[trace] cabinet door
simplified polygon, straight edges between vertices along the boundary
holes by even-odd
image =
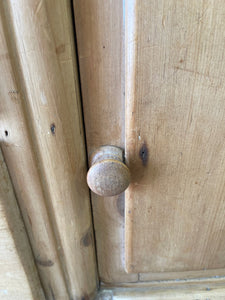
[[[136,281],[139,273],[147,272],[152,273],[197,271],[223,269],[225,265],[225,226],[224,222],[225,188],[225,64],[224,56],[225,42],[225,6],[223,1],[129,0],[123,2],[118,0],[112,1],[88,1],[75,0],[75,20],[77,36],[87,146],[89,155],[100,146],[108,144],[124,148],[126,162],[131,172],[131,184],[125,193],[111,198],[92,195],[92,200],[100,276],[102,280],[107,282]],[[123,209],[125,205],[125,222]]]

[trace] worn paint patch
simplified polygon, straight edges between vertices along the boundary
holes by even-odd
[[[143,166],[146,166],[148,162],[149,151],[148,150],[147,144],[144,142],[141,148],[140,147],[139,156],[142,161]]]

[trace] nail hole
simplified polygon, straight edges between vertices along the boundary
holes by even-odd
[[[54,123],[53,122],[50,126],[51,131],[54,136],[55,133],[56,127]]]
[[[146,166],[148,162],[148,148],[145,142],[144,143],[141,148],[139,152],[139,156],[141,159],[144,166]]]
[[[8,135],[8,131],[6,129],[5,132],[4,131],[6,138]]]

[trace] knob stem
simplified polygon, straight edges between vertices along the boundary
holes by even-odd
[[[98,162],[109,159],[117,160],[123,163],[124,161],[124,150],[116,146],[110,146],[106,145],[108,146],[103,146],[99,147],[96,151],[93,152],[90,158],[90,164],[91,166]]]

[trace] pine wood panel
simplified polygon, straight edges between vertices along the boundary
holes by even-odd
[[[225,62],[224,58],[225,38],[225,7],[223,1],[175,1],[171,0],[149,1],[127,1],[126,14],[126,30],[127,34],[126,45],[126,156],[133,178],[126,195],[126,267],[129,272],[166,272],[225,268],[225,220],[224,215],[225,203],[224,199],[225,143],[224,137],[225,105],[224,96]]]
[[[45,298],[38,275],[33,256],[22,219],[20,213],[6,166],[0,148],[0,242],[0,298],[3,300],[11,300],[22,299],[26,300],[37,299],[44,300]]]
[[[88,188],[85,181],[86,169],[85,152],[79,94],[76,69],[70,1],[58,1],[14,0],[1,2],[1,11],[4,22],[4,35],[7,41],[2,51],[2,64],[5,69],[1,69],[1,103],[4,116],[0,122],[2,146],[20,205],[33,249],[35,258],[48,299],[80,299],[84,297],[93,297],[96,291],[97,280],[95,256]]]
[[[89,156],[97,148],[102,145],[113,145],[124,147],[124,79],[123,26],[123,3],[119,0],[108,1],[102,0],[74,0],[75,25],[76,29],[81,79],[82,93],[87,145]],[[99,274],[102,281],[110,282],[136,281],[138,277],[137,274],[127,275],[124,269],[124,202],[123,195],[116,197],[105,198],[92,194],[92,202],[97,248]]]

